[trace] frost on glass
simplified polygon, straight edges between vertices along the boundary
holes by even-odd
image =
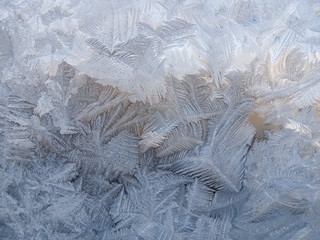
[[[203,240],[220,239],[319,239],[320,179],[319,130],[320,106],[319,59],[320,5],[317,1],[299,0],[270,1],[254,0],[216,0],[212,1],[194,0],[56,0],[18,0],[0,2],[0,239],[89,239],[122,240],[181,239]]]

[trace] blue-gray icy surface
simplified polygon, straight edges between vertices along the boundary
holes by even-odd
[[[0,239],[13,240],[78,239],[89,240],[153,240],[302,239],[320,239],[320,73],[319,57],[320,43],[320,2],[311,0],[64,0],[2,0],[0,4]]]

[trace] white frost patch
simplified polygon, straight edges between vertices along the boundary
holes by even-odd
[[[54,107],[50,96],[45,92],[41,92],[41,96],[38,101],[37,106],[34,110],[35,115],[36,114],[39,114],[40,117],[54,109]]]

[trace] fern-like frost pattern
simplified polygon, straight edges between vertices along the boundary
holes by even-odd
[[[0,239],[51,240],[55,239],[130,240],[154,240],[311,239],[319,239],[320,213],[320,88],[319,77],[320,27],[319,2],[304,0],[226,0],[205,1],[201,0],[56,0],[19,0],[0,2]]]

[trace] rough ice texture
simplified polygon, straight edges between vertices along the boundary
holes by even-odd
[[[0,2],[0,239],[84,239],[126,240],[179,239],[207,240],[223,239],[320,239],[320,68],[319,64],[320,30],[320,5],[318,1],[306,0],[212,0],[56,0],[16,0]]]

